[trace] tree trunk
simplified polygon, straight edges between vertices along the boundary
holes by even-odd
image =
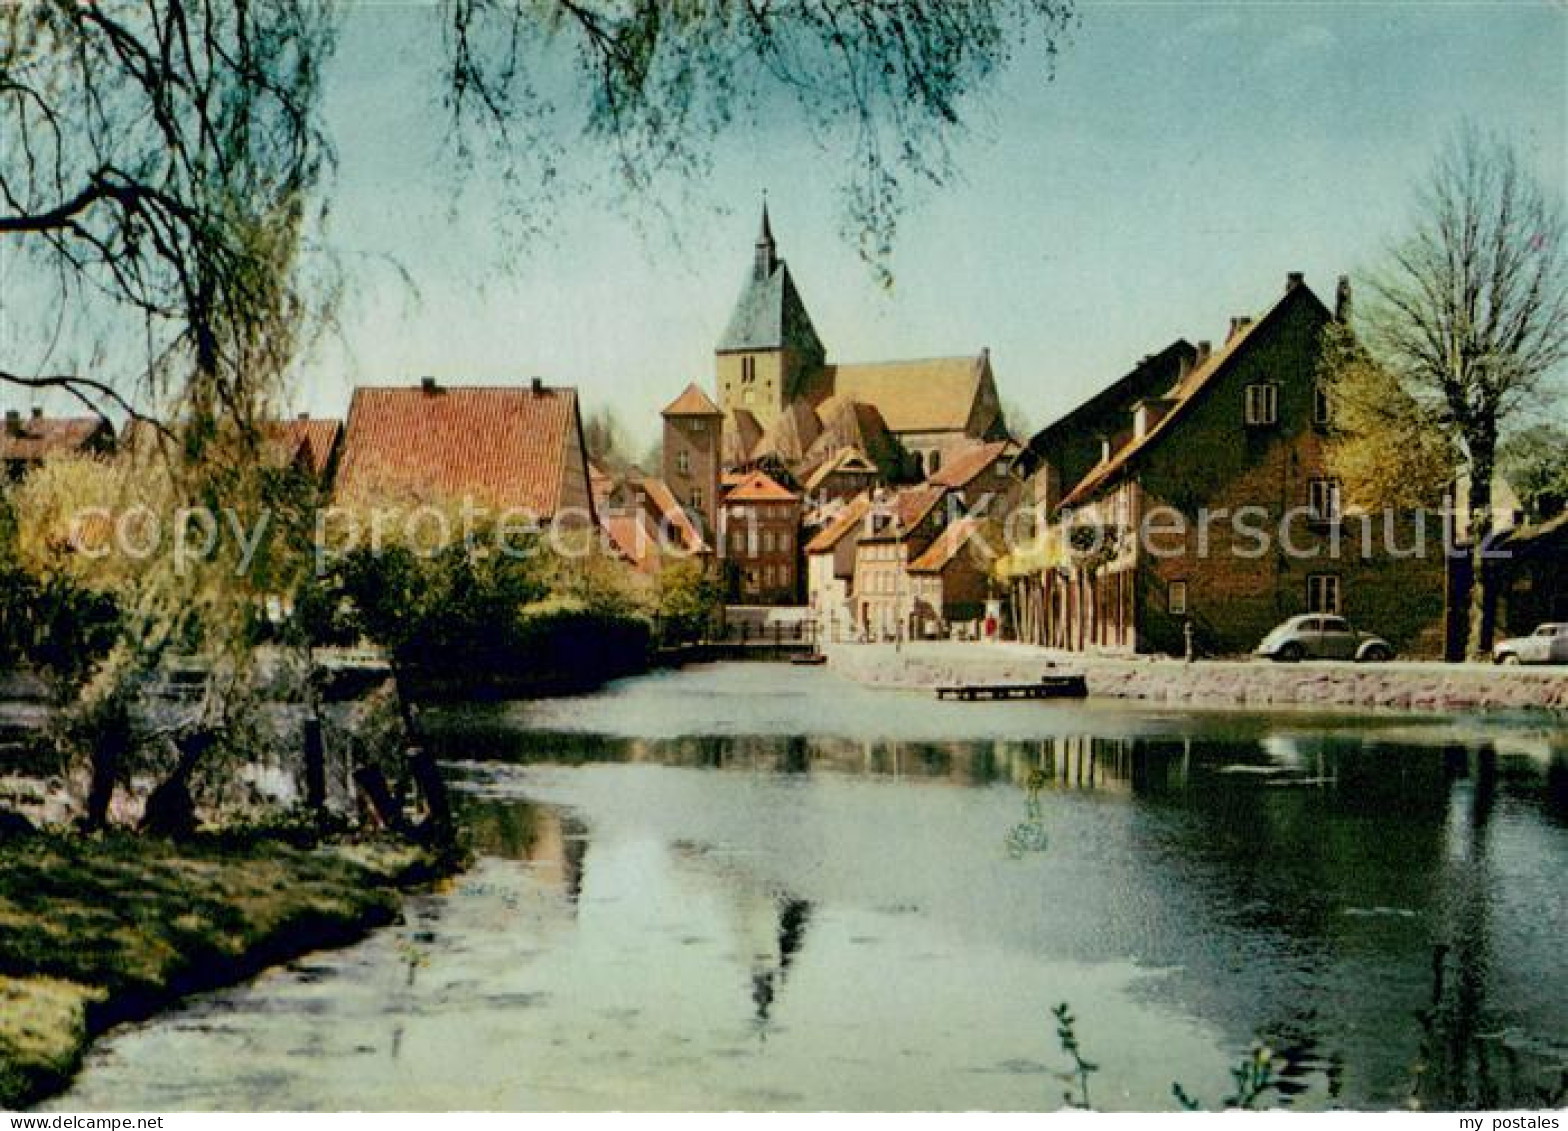
[[[1492,531],[1492,485],[1494,474],[1495,446],[1485,440],[1472,444],[1467,506],[1469,511],[1471,544],[1470,551],[1472,574],[1468,605],[1468,621],[1466,657],[1470,662],[1483,662],[1489,659],[1491,640],[1490,607],[1494,580],[1488,555]]]
[[[93,747],[89,753],[90,779],[82,828],[88,832],[98,832],[107,827],[112,798],[120,778],[126,757],[130,752],[133,743],[129,713],[123,701],[118,700],[106,709],[110,712],[97,733],[89,737]]]
[[[175,839],[186,838],[195,832],[197,824],[194,801],[190,792],[190,781],[200,760],[217,742],[218,734],[210,729],[202,729],[173,740],[178,752],[176,767],[167,779],[153,790],[146,803],[140,828],[143,832]]]
[[[435,759],[423,741],[417,709],[408,695],[401,666],[394,658],[389,663],[408,742],[407,755],[411,774],[424,799],[428,813],[426,830],[436,843],[448,843],[453,839],[455,831],[447,789]]]

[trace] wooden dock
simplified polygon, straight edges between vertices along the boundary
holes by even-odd
[[[1052,676],[1048,675],[1033,683],[948,685],[935,688],[938,699],[951,698],[966,701],[1026,699],[1083,698],[1087,696],[1086,678],[1082,675],[1070,675]]]

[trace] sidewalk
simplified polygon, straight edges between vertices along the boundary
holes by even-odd
[[[935,641],[902,644],[825,645],[830,667],[870,687],[903,689],[928,689],[954,683],[1032,682],[1049,673],[1085,673],[1091,696],[1204,706],[1314,705],[1340,707],[1370,707],[1427,711],[1548,709],[1568,712],[1568,668],[1476,665],[1410,661],[1381,664],[1359,664],[1338,661],[1283,664],[1246,660],[1185,662],[1161,657],[1110,657],[1061,652],[1024,644]]]

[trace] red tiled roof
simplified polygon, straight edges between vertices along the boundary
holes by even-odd
[[[722,410],[693,382],[672,402],[662,410],[661,416],[708,416],[719,417],[723,415]]]
[[[946,567],[971,539],[980,527],[980,521],[972,517],[966,517],[950,525],[908,568],[910,573],[936,573]]]
[[[1140,456],[1169,434],[1190,408],[1242,352],[1249,342],[1257,340],[1259,328],[1271,321],[1298,293],[1323,305],[1303,282],[1290,290],[1263,315],[1240,328],[1221,349],[1214,352],[1205,363],[1196,367],[1173,389],[1169,399],[1174,401],[1169,411],[1140,437],[1133,437],[1107,460],[1094,467],[1058,504],[1058,509],[1078,505],[1115,480]]]
[[[641,481],[641,486],[648,499],[650,507],[655,510],[659,521],[667,525],[672,533],[682,538],[687,550],[694,553],[705,552],[708,548],[703,537],[673,492],[663,480],[648,478]]]
[[[302,457],[312,473],[318,478],[325,473],[335,445],[342,430],[342,423],[338,420],[302,417],[283,421],[269,427],[287,448],[287,458],[291,460]]]
[[[16,435],[8,425],[0,424],[0,460],[32,462],[56,456],[74,454],[85,450],[107,426],[99,417],[75,417],[67,418],[22,416]],[[110,430],[106,439],[113,435]]]
[[[809,540],[805,547],[805,553],[809,554],[829,552],[834,549],[842,538],[863,521],[870,508],[871,503],[869,495],[862,494],[848,503],[831,522]]]
[[[929,476],[929,483],[946,487],[961,488],[985,471],[1004,455],[1012,442],[1003,440],[980,444],[967,448],[943,464],[937,472]]]
[[[649,529],[644,515],[634,512],[615,511],[602,514],[600,518],[601,525],[617,553],[637,569],[644,572],[656,572],[659,562],[659,542],[657,532]]]
[[[799,497],[762,471],[753,471],[743,476],[739,482],[729,490],[725,497],[725,502],[793,502]]]
[[[569,461],[582,461],[582,474],[587,478],[575,390],[561,387],[438,387],[433,390],[417,387],[358,387],[352,397],[336,484],[338,498],[366,502],[379,496],[437,500],[469,498],[487,506],[524,508],[545,519],[554,515],[561,504]]]

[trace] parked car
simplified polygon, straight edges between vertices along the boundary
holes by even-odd
[[[1494,662],[1501,664],[1534,663],[1568,663],[1568,622],[1540,624],[1529,636],[1502,640],[1494,645],[1492,655]]]
[[[1344,617],[1334,615],[1306,614],[1291,617],[1269,632],[1256,649],[1256,655],[1282,662],[1293,662],[1305,659],[1340,659],[1382,663],[1393,658],[1395,649],[1385,640],[1369,633],[1356,631]]]

